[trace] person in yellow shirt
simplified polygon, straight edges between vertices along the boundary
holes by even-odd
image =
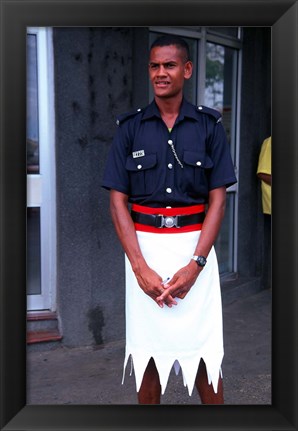
[[[271,136],[270,138],[265,139],[262,145],[259,157],[257,172],[257,177],[261,180],[262,200],[263,213],[271,215]]]
[[[262,207],[264,215],[264,256],[263,279],[263,288],[271,288],[271,218],[271,136],[263,141],[260,152],[257,170],[257,177],[261,180],[262,202]]]

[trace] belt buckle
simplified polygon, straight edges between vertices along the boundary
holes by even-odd
[[[161,215],[162,219],[161,220],[161,225],[160,227],[170,228],[177,227],[178,229],[178,216],[165,216]]]

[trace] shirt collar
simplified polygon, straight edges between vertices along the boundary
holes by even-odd
[[[176,123],[180,122],[181,121],[186,117],[198,120],[196,107],[190,103],[183,97],[183,98],[179,114],[177,118]],[[155,117],[161,118],[160,112],[156,103],[154,99],[145,109],[142,119],[142,120],[146,120]]]
[[[146,120],[152,118],[152,117],[156,117],[161,118],[160,112],[154,99],[145,109],[144,112],[142,119],[142,120]]]

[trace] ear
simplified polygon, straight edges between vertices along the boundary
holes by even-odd
[[[184,66],[184,78],[186,79],[190,79],[192,75],[193,65],[191,61],[187,61]]]

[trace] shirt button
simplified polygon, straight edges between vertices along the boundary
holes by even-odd
[[[166,191],[166,192],[170,194],[171,192],[172,194],[172,189],[171,188],[167,188]]]
[[[173,145],[173,141],[170,139],[169,141],[168,139],[168,144],[171,145]]]
[[[201,166],[201,161],[197,161],[196,164],[197,166]]]
[[[168,165],[169,170],[170,169],[174,168],[173,167],[173,166],[170,162]]]
[[[139,164],[137,167],[137,169],[142,169],[142,165]]]

